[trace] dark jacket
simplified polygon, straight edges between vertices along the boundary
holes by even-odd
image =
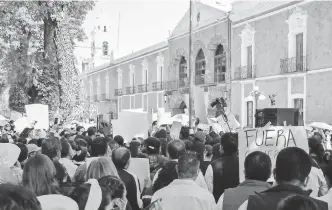
[[[238,187],[226,189],[224,193],[223,204],[223,210],[238,210],[239,207],[247,200],[249,196],[266,190],[272,187],[271,185],[266,182],[255,180],[245,180],[244,182],[240,183]]]
[[[285,184],[280,184],[282,185],[278,185],[260,193],[257,193],[254,195],[249,196],[247,210],[267,209],[272,210],[277,210],[277,206],[279,202],[279,201],[291,195],[297,194],[301,195],[305,195],[309,197],[311,190],[307,191],[305,191],[298,187],[293,185]],[[328,205],[326,202],[320,201],[310,197],[318,206],[320,210],[328,210]]]
[[[120,178],[124,183],[126,187],[127,193],[127,199],[130,205],[132,210],[138,210],[140,209],[138,204],[137,197],[137,188],[140,186],[136,186],[136,182],[134,177],[131,174],[124,170],[118,170],[118,173]]]
[[[224,156],[218,159],[213,161],[211,164],[213,171],[213,194],[216,201],[217,203],[219,199],[219,198],[224,192],[225,189],[237,187],[239,183],[239,160],[237,154],[233,154],[235,155],[228,156]]]

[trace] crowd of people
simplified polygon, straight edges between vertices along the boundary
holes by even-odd
[[[291,147],[281,150],[278,154],[274,169],[268,155],[259,151],[253,152],[246,156],[244,163],[245,180],[240,183],[239,174],[238,133],[217,133],[213,131],[207,133],[198,129],[193,133],[186,127],[182,127],[179,139],[172,139],[168,127],[159,128],[155,121],[149,131],[149,137],[145,139],[141,138],[125,139],[121,136],[106,135],[95,127],[85,128],[81,126],[75,126],[70,129],[62,129],[58,126],[47,131],[25,128],[19,135],[15,133],[15,127],[10,123],[3,128],[0,140],[0,210],[110,210],[114,209],[121,210],[161,209],[166,210],[258,210],[262,209],[277,210],[332,210],[332,169],[331,152],[325,149],[323,145],[324,139],[320,133],[314,133],[308,137],[310,154],[297,147]],[[127,170],[131,162],[134,158],[146,158],[150,171],[149,178],[142,183],[136,174]],[[271,177],[275,178],[273,182],[268,181]]]

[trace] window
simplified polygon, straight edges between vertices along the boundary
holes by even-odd
[[[225,81],[226,65],[226,58],[223,47],[220,43],[217,47],[215,54],[214,61],[215,62],[214,65],[214,82],[220,82]]]
[[[300,33],[296,35],[296,71],[304,71],[304,67],[303,63],[304,65],[303,58],[303,33]]]
[[[109,99],[109,87],[110,89],[109,82],[109,75],[107,72],[105,80],[105,84],[106,92],[105,90],[106,98],[107,99]]]
[[[248,101],[247,104],[247,127],[253,127],[253,103],[252,101]]]
[[[98,26],[98,30],[100,30],[100,26]]]
[[[205,71],[206,66],[204,53],[202,49],[200,49],[197,55],[195,65],[196,84],[202,84],[204,83],[204,79]]]
[[[108,27],[104,26],[104,32],[107,32],[107,28]]]
[[[122,97],[119,97],[118,100],[118,104],[119,102],[118,107],[118,112],[120,113],[122,110]]]
[[[163,82],[163,67],[161,66],[159,70],[161,72],[159,73],[160,75],[159,81],[162,82]]]
[[[108,42],[104,41],[103,44],[103,55],[106,56],[108,55]]]
[[[303,115],[304,115],[303,111],[304,113],[303,106],[303,98],[297,98],[293,99],[294,104],[294,108],[300,109],[299,110],[299,119],[298,117],[299,122],[299,126],[303,125],[304,120]]]
[[[136,86],[135,85],[135,73],[134,72],[130,72],[130,87]]]
[[[83,62],[82,63],[82,73],[83,73],[87,70],[86,67],[87,69],[87,64]]]
[[[122,89],[122,74],[118,74],[118,89]]]
[[[92,41],[91,46],[91,56],[94,57],[95,53],[95,43],[96,42]]]
[[[253,64],[252,59],[252,46],[248,46],[247,49],[247,70],[246,74],[247,72],[246,78],[252,78],[252,68]]]
[[[179,83],[180,87],[184,87],[186,85],[187,75],[187,64],[186,60],[184,56],[182,56],[180,61],[179,68],[179,81],[180,79]]]

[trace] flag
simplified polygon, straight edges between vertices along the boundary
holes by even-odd
[[[193,28],[198,27],[201,19],[200,4],[202,3],[201,0],[192,0],[192,24]]]

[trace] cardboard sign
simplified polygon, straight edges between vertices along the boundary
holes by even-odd
[[[239,123],[231,112],[227,109],[225,109],[225,114],[227,118],[228,122],[227,123],[223,115],[220,115],[217,119],[219,124],[220,124],[224,131],[228,132],[235,131],[238,127],[239,129],[240,125]],[[228,125],[226,124],[228,123]],[[229,125],[229,127],[227,126]]]
[[[147,185],[151,184],[150,171],[149,163],[149,159],[145,158],[131,158],[130,161],[129,166],[127,170],[132,173],[136,175],[138,179],[139,179],[141,192],[142,193],[146,183]]]
[[[194,104],[195,113],[196,117],[198,117],[200,121],[200,123],[204,124],[208,124],[207,113],[207,109],[205,103],[204,89],[198,86],[194,86],[193,88]]]
[[[182,123],[177,121],[173,121],[170,133],[171,138],[175,140],[175,139],[179,139],[180,131],[181,131]]]
[[[261,151],[269,155],[271,159],[272,163],[272,171],[275,167],[275,163],[278,153],[283,149],[289,147],[298,147],[304,150],[309,154],[309,150],[308,143],[306,133],[304,127],[265,127],[261,128],[253,128],[241,130],[239,132],[239,164],[240,182],[244,181],[244,165],[245,157],[252,152],[257,151]],[[272,174],[270,180],[273,181],[273,176]]]
[[[36,104],[32,104],[30,105],[26,105],[25,107],[28,118],[34,121],[38,121],[37,122],[34,127],[36,129],[49,129],[49,116],[48,105]]]

